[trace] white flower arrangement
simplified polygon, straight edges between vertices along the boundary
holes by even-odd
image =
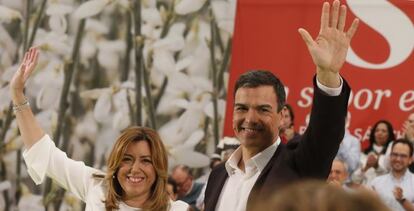
[[[31,46],[38,46],[41,50],[38,68],[27,85],[26,92],[37,119],[45,131],[50,134],[63,150],[95,167],[102,168],[110,149],[121,129],[136,124],[157,128],[170,153],[170,165],[185,164],[195,168],[207,166],[222,131],[228,74],[227,72],[235,14],[236,0],[92,0],[83,2],[72,0],[27,1],[19,0],[0,0],[0,142],[1,162],[5,165],[6,157],[21,157],[21,143],[16,125],[11,114],[8,82],[15,71],[23,52]],[[41,198],[20,181],[27,176],[20,160],[16,159],[7,159],[7,168],[2,170],[6,173],[0,184],[1,190],[9,195],[0,204],[0,209],[12,208],[42,210],[40,204]],[[53,201],[53,184],[51,194],[44,194],[44,201]],[[71,195],[65,195],[65,201],[71,201]],[[20,198],[13,199],[15,193],[20,193]],[[93,158],[85,158],[93,152]],[[72,149],[76,145],[76,154]]]

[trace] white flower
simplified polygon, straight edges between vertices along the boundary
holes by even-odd
[[[167,50],[163,49],[155,49],[154,52],[153,58],[154,64],[153,62],[154,67],[165,75],[169,75],[171,73],[175,70],[175,61],[173,53]]]
[[[181,36],[167,36],[166,38],[162,39],[159,40],[154,43],[153,46],[154,49],[163,49],[168,50],[172,52],[176,52],[181,50],[184,48],[185,42],[183,37]]]
[[[112,127],[116,130],[120,131],[126,128],[130,125],[131,125],[130,115],[128,110],[118,110],[120,111],[116,112],[113,118],[112,125]]]
[[[161,16],[159,12],[156,8],[143,8],[142,11],[142,20],[149,24],[150,24],[153,26],[160,26],[162,25],[162,21]]]
[[[112,0],[90,0],[92,1],[87,1],[85,2],[75,11],[74,16],[79,19],[86,18],[93,16],[101,12],[111,1]]]
[[[82,138],[82,137],[86,138],[90,141],[91,141],[95,142],[98,131],[98,129],[97,124],[93,117],[93,113],[92,112],[88,112],[80,122],[79,121],[75,128],[75,133],[77,137]]]
[[[20,19],[20,20],[22,19],[22,15],[17,11],[4,6],[0,5],[0,23],[3,22],[9,23],[10,22],[13,20]]]
[[[47,10],[46,9],[46,14],[50,16],[55,15],[65,15],[70,13],[75,9],[72,6],[55,2],[49,4]]]
[[[64,34],[67,28],[67,23],[66,18],[62,15],[51,15],[49,19],[49,25],[52,31],[53,31],[59,34]]]
[[[42,202],[42,198],[44,198],[40,195],[26,194],[22,196],[22,197],[19,201],[18,206],[18,210],[22,210],[39,211],[43,211],[45,210],[44,206]]]
[[[179,164],[183,164],[188,166],[191,168],[199,168],[204,167],[208,165],[210,161],[209,157],[199,152],[194,152],[196,151],[186,148],[174,148],[169,151],[172,155],[169,161],[170,161],[172,167],[173,166]]]
[[[85,26],[85,30],[89,32],[93,32],[97,34],[101,34],[103,35],[109,33],[109,30],[108,26],[101,22],[94,19],[87,19],[86,22]]]
[[[41,109],[56,109],[58,108],[62,85],[58,83],[50,83],[50,82],[45,84],[41,89],[38,95],[37,94],[36,103],[37,107]]]
[[[217,1],[212,1],[212,10],[219,28],[225,31],[231,35],[233,34],[234,26],[234,22],[236,7],[236,2],[234,1],[219,1],[215,0]]]
[[[112,113],[111,115],[112,107],[112,97],[110,93],[103,93],[98,99],[95,106],[94,111],[94,116],[96,121],[101,123],[105,122],[109,122],[111,121]]]
[[[178,3],[175,7],[175,12],[180,15],[185,15],[194,12],[198,11],[204,4],[207,1],[205,0],[182,0],[178,2]]]
[[[0,23],[0,44],[2,59],[1,64],[6,67],[11,65],[13,56],[15,53],[17,48],[15,43],[9,33],[4,28]],[[10,61],[6,61],[7,58]]]
[[[226,103],[223,99],[219,99],[217,105],[217,109],[219,118],[223,118],[224,116],[225,107]],[[204,111],[206,115],[212,119],[214,119],[214,111],[213,102],[209,102],[204,108]]]

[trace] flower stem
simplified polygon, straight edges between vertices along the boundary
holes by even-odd
[[[27,46],[32,46],[33,43],[37,32],[38,27],[39,29],[40,22],[43,17],[45,11],[45,7],[47,2],[47,0],[43,0],[39,11],[37,15],[33,29]]]
[[[218,95],[217,74],[217,67],[215,57],[215,50],[216,38],[215,33],[216,35],[215,21],[212,11],[211,9],[210,11],[210,27],[211,31],[210,50],[211,63],[212,71],[212,78],[213,88],[212,92],[213,114],[213,129],[214,139],[215,145],[217,145],[219,141],[219,127],[218,106]]]
[[[141,1],[134,1],[133,4],[134,29],[134,37],[135,61],[135,88],[136,94],[135,98],[136,106],[135,120],[136,120],[135,124],[138,125],[142,125],[142,95],[141,91],[142,83],[142,65],[143,59],[142,61],[143,38],[141,34]]]

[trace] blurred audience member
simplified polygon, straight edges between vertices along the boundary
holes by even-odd
[[[202,183],[198,183],[193,181],[193,176],[191,170],[188,166],[184,165],[178,165],[173,168],[172,173],[172,178],[176,181],[177,185],[178,200],[181,200],[188,203],[190,207],[197,211],[196,205],[196,201],[200,194],[202,190],[204,185]]]
[[[400,139],[393,142],[391,150],[390,160],[391,166],[391,172],[385,175],[380,176],[372,180],[369,186],[376,191],[386,204],[393,210],[414,210],[414,174],[413,174],[407,170],[409,165],[412,163],[413,147],[412,143],[405,139]]]
[[[167,182],[167,190],[168,194],[173,201],[176,201],[177,199],[177,184],[174,179],[170,176],[169,175]]]
[[[219,144],[217,145],[216,154],[218,154],[221,158],[222,162],[226,162],[232,153],[240,146],[240,142],[234,137],[224,137],[224,138],[220,140]]]
[[[260,204],[255,210],[278,211],[375,211],[391,211],[381,201],[376,195],[368,191],[360,190],[353,192],[348,192],[339,187],[319,181],[302,181],[285,187],[281,191],[276,193],[267,203]]]
[[[391,123],[385,120],[377,121],[371,130],[369,139],[370,145],[364,152],[361,156],[361,167],[356,170],[352,176],[352,180],[357,183],[368,184],[374,177],[387,173],[386,162],[386,158],[385,154],[387,150],[388,145],[395,139],[395,137]]]
[[[294,113],[293,109],[290,104],[285,104],[282,110],[282,118],[280,130],[280,134],[281,142],[285,144],[291,140],[295,139],[299,139],[300,136],[299,133],[295,132],[294,127]]]
[[[337,158],[333,160],[331,170],[327,180],[330,184],[336,185],[340,187],[348,188],[346,184],[346,183],[348,179],[348,167],[346,163],[340,159]]]
[[[350,122],[351,118],[349,111],[346,120],[346,128],[345,132],[344,137],[341,143],[337,154],[336,157],[340,159],[346,163],[348,167],[348,175],[352,175],[353,172],[359,167],[361,150],[360,149],[360,141],[354,136],[350,134],[349,129]]]
[[[414,113],[411,113],[408,117],[406,121],[404,122],[403,126],[403,130],[404,138],[410,141],[410,142],[414,143]]]

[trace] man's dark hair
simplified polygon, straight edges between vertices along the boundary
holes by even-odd
[[[173,191],[176,195],[178,191],[177,188],[177,184],[175,180],[170,176],[169,176],[167,181],[167,185],[168,184],[172,185],[173,189]]]
[[[413,154],[414,148],[413,150],[413,145],[409,140],[402,138],[403,139],[399,139],[393,142],[392,146],[391,151],[393,150],[395,145],[399,143],[402,144],[407,145],[409,148],[409,156],[411,157]]]
[[[266,70],[253,70],[245,73],[240,76],[236,82],[234,91],[233,96],[234,98],[236,93],[239,88],[256,88],[260,86],[272,86],[277,97],[277,107],[278,105],[277,111],[280,112],[285,104],[286,95],[284,90],[284,86],[280,80],[271,72]]]
[[[180,164],[178,166],[177,164],[174,168],[173,166],[172,172],[177,171],[175,170],[179,169],[183,171],[192,177],[193,177],[193,175],[190,167],[186,165]]]

